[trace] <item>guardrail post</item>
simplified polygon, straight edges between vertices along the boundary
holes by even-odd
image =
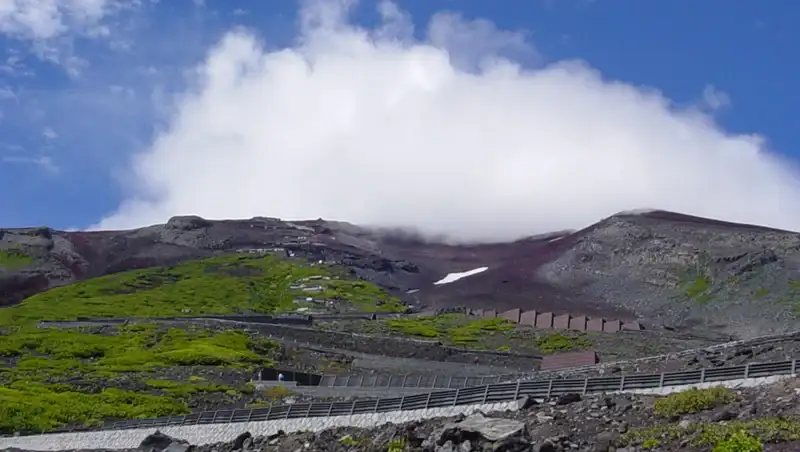
[[[434,378],[432,385],[432,388],[436,388],[437,387],[436,384],[438,377],[438,375],[435,375]]]
[[[483,404],[486,404],[487,402],[488,397],[489,393],[490,385],[486,385],[483,397]]]
[[[284,417],[284,419],[289,419],[290,413],[293,406],[294,405],[289,405],[289,406]]]
[[[427,411],[430,407],[430,403],[433,392],[428,392],[425,404],[425,408]]]
[[[792,365],[791,374],[794,375],[797,373],[797,360],[795,359],[792,360]]]
[[[460,389],[459,387],[456,391],[455,396],[453,401],[452,406],[456,406],[457,404],[460,391]]]
[[[589,379],[587,376],[584,381],[583,393],[584,395],[587,394],[588,390]]]
[[[706,369],[704,368],[702,369],[701,370],[700,383],[704,383],[705,381],[705,375]]]
[[[553,379],[550,379],[549,382],[546,397],[551,397],[552,390],[554,381]]]
[[[521,387],[521,381],[518,380],[517,383],[515,391],[514,400],[518,400]]]
[[[211,423],[215,423],[217,416],[219,412],[220,411],[214,411],[214,415],[213,415]],[[199,416],[198,419],[199,421]]]
[[[751,365],[749,362],[745,367],[745,373],[744,378],[746,379],[750,377],[750,369]]]
[[[401,387],[406,388],[406,382],[408,377],[407,373],[405,376],[404,374],[403,380],[401,386]]]
[[[624,391],[625,383],[625,375],[622,375],[621,377],[619,390],[622,391]]]
[[[351,406],[350,415],[353,415],[355,413],[356,403],[354,400]]]
[[[253,412],[252,408],[248,413],[247,422],[250,422],[252,417]]]
[[[662,372],[660,376],[659,387],[659,388],[663,388],[664,384],[665,374]]]
[[[335,402],[331,402],[328,412],[327,416],[330,417],[332,414],[334,403]],[[376,406],[376,411],[377,409],[377,404]]]
[[[452,388],[452,384],[453,376],[451,375],[449,379],[447,388],[450,389]]]
[[[404,405],[406,396],[402,396],[401,398],[400,405],[400,410],[402,411],[404,409]]]
[[[352,375],[348,375],[346,380],[345,383],[345,387],[349,387],[349,384],[352,377]]]

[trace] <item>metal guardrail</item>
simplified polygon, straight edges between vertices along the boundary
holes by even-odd
[[[676,359],[694,356],[703,353],[712,353],[744,346],[753,347],[781,342],[791,339],[800,339],[800,331],[793,331],[791,332],[768,335],[728,342],[702,347],[663,354],[631,359],[604,362],[594,365],[539,371],[532,378],[540,378],[552,375],[556,376],[566,373],[577,373],[601,369],[605,369],[617,366],[635,364],[649,363],[671,359]]]
[[[424,409],[450,406],[513,401],[523,397],[544,398],[573,393],[594,393],[646,389],[749,378],[753,378],[796,374],[800,360],[791,360],[698,370],[644,375],[629,375],[572,379],[557,379],[534,381],[520,381],[454,389],[402,397],[336,402],[275,405],[265,408],[210,411],[181,416],[128,420],[106,424],[100,429],[110,430],[187,425],[246,422],[387,412],[391,411]]]
[[[369,388],[419,388],[442,389],[456,389],[512,381],[520,378],[519,374],[465,377],[457,376],[429,375],[420,375],[410,374],[404,375],[378,374],[376,375],[323,375],[317,386],[323,387],[342,388],[350,387]]]

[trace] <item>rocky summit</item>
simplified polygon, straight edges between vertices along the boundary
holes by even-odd
[[[245,220],[210,221],[197,217],[175,217],[165,224],[125,231],[67,232],[46,228],[0,229],[0,305],[9,306],[50,288],[122,271],[163,266],[230,253],[277,253],[301,260],[345,267],[352,277],[373,283],[408,304],[424,304],[434,308],[461,306],[502,310],[515,308],[627,320],[637,319],[648,328],[726,333],[741,338],[791,330],[797,327],[796,311],[800,308],[800,234],[749,225],[735,224],[661,211],[614,215],[584,229],[535,236],[508,243],[457,245],[427,241],[411,233],[367,229],[345,223],[320,220],[292,221],[261,217]],[[441,283],[448,274],[466,275]]]

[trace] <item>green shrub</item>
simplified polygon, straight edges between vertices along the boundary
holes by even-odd
[[[700,412],[722,405],[732,402],[736,397],[734,393],[725,387],[719,386],[713,388],[703,389],[694,388],[662,397],[656,400],[653,407],[653,411],[657,415],[665,417],[669,417]]]
[[[742,435],[749,435],[763,443],[776,443],[800,440],[800,423],[797,419],[777,418],[761,418],[747,421],[732,421],[724,423],[700,423],[683,426],[673,423],[663,424],[631,429],[620,437],[617,444],[624,447],[636,444],[650,444],[654,440],[661,444],[666,444],[674,441],[697,447],[711,447],[728,444],[732,438],[741,438],[743,445],[747,443]]]
[[[182,398],[187,398],[192,395],[198,393],[227,393],[233,389],[229,386],[220,384],[208,383],[185,383],[166,380],[146,380],[144,383],[149,386],[171,396]],[[233,394],[239,394],[235,390]]]
[[[535,341],[537,349],[542,353],[548,354],[560,352],[567,352],[591,347],[592,343],[582,334],[573,334],[553,333],[537,338]]]
[[[686,290],[686,295],[690,298],[694,298],[702,294],[709,289],[711,282],[711,278],[706,275],[699,275],[693,280]]]
[[[0,249],[0,268],[8,271],[15,270],[29,266],[34,260],[18,247],[16,248]]]
[[[184,404],[171,398],[139,394],[134,392],[110,388],[96,394],[87,394],[70,390],[62,385],[58,386],[27,383],[13,383],[7,387],[0,387],[0,433],[10,433],[16,431],[45,432],[65,424],[90,425],[99,424],[103,419],[122,418],[142,418],[184,414],[190,412]]]
[[[393,332],[409,336],[436,339],[455,345],[471,345],[485,337],[500,333],[504,333],[514,329],[514,324],[507,320],[499,318],[479,318],[475,319],[462,314],[445,314],[429,317],[416,317],[390,320],[386,323],[388,328]]]
[[[405,441],[401,439],[391,440],[387,445],[387,452],[403,452],[405,449]]]
[[[645,449],[653,449],[659,446],[660,444],[659,440],[655,438],[650,438],[642,442],[642,447]]]
[[[344,436],[337,441],[344,446],[349,447],[355,447],[361,444],[361,441],[354,438],[350,435],[346,435]]]
[[[762,445],[758,438],[743,430],[740,430],[733,433],[727,438],[717,443],[712,450],[712,452],[762,452]]]

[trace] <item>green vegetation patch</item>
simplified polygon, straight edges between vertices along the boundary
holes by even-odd
[[[654,414],[665,417],[670,417],[700,412],[729,403],[737,398],[734,392],[722,386],[716,387],[701,389],[693,388],[665,396],[656,400],[653,407]]]
[[[237,390],[227,385],[212,383],[207,383],[189,382],[187,383],[168,380],[156,380],[146,380],[144,383],[148,386],[162,393],[170,395],[174,397],[185,399],[195,394],[204,393],[238,393]]]
[[[585,333],[576,333],[572,334],[558,333],[550,333],[535,339],[537,349],[542,353],[548,354],[580,350],[591,347],[592,343],[587,339]]]
[[[731,421],[724,423],[714,423],[692,424],[683,427],[677,424],[665,424],[633,429],[624,434],[618,441],[618,445],[624,447],[640,444],[644,447],[646,444],[655,447],[659,445],[675,442],[697,447],[714,447],[713,452],[759,452],[761,443],[776,443],[800,440],[800,423],[797,419],[781,418],[762,418],[748,421]]]
[[[190,412],[183,403],[172,399],[111,388],[105,389],[96,394],[91,394],[76,392],[66,385],[46,385],[27,382],[16,382],[0,388],[0,432],[9,433],[16,431],[31,432],[45,432],[65,424],[97,425],[105,419],[144,418],[185,414]]]
[[[95,334],[73,330],[41,329],[26,329],[0,337],[0,356],[16,358],[16,366],[6,371],[0,379],[9,380],[21,379],[39,381],[58,375],[94,375],[100,377],[112,376],[119,372],[145,372],[167,367],[201,365],[236,367],[266,366],[271,364],[269,358],[278,347],[277,343],[267,340],[255,341],[241,331],[233,330],[215,333],[200,329],[160,329],[150,325],[135,325],[116,329],[105,335]]]
[[[9,248],[7,249],[0,249],[0,269],[10,271],[15,270],[29,266],[33,262],[32,258],[19,248]]]
[[[708,291],[710,287],[711,282],[711,278],[706,275],[699,275],[694,278],[686,289],[686,296],[690,298],[694,298],[699,297]]]
[[[337,270],[324,266],[302,266],[295,262],[276,257],[233,254],[182,263],[169,267],[158,267],[122,272],[55,288],[28,298],[18,305],[0,310],[0,325],[30,325],[40,320],[70,320],[80,317],[136,317],[140,318],[257,312],[268,313],[293,309],[292,299],[298,295],[287,287],[305,277],[334,274]],[[369,299],[374,307],[376,298],[384,300],[386,305],[395,306],[394,300],[375,286],[367,282],[332,281],[337,295],[366,305]]]
[[[395,297],[391,296],[376,285],[363,281],[358,281],[339,279],[341,280],[334,280],[318,281],[324,289],[321,293],[311,295],[318,298],[344,300],[348,302],[355,310],[367,312],[375,311],[382,312],[402,312],[406,307]]]
[[[12,366],[0,372],[0,431],[47,431],[64,424],[93,424],[109,418],[154,417],[188,412],[186,405],[189,397],[196,394],[217,392],[232,395],[244,394],[245,389],[210,383],[199,377],[189,378],[189,383],[146,378],[155,371],[178,366],[213,366],[251,370],[260,366],[269,366],[279,346],[273,341],[253,339],[238,330],[215,332],[199,329],[167,329],[145,324],[110,329],[101,334],[70,330],[25,328],[0,337],[0,356],[11,360]],[[77,380],[95,387],[114,386],[123,375],[132,373],[137,376],[144,375],[142,384],[152,389],[152,395],[110,388],[94,394],[73,385]]]
[[[397,319],[387,321],[388,328],[393,332],[409,336],[437,339],[456,345],[470,345],[476,343],[483,337],[504,333],[513,330],[515,326],[512,322],[499,318],[482,318],[474,319],[462,314],[444,314],[435,316]]]
[[[18,305],[0,310],[0,355],[10,366],[0,369],[0,419],[0,428],[9,431],[37,430],[46,431],[63,424],[94,423],[107,418],[151,417],[186,412],[187,398],[204,393],[244,394],[246,389],[216,384],[197,377],[187,382],[160,379],[164,373],[171,374],[172,368],[190,366],[214,366],[248,371],[258,367],[269,367],[279,347],[275,342],[253,338],[238,330],[212,331],[201,328],[160,328],[153,325],[137,324],[116,328],[69,330],[34,327],[41,320],[72,320],[78,317],[144,318],[256,312],[273,313],[292,309],[294,293],[288,286],[310,276],[335,275],[340,269],[323,266],[304,266],[289,260],[270,256],[225,255],[207,259],[167,266],[123,272],[52,289],[28,298]],[[335,281],[333,285],[337,297],[365,305],[379,298],[386,305],[393,305],[393,299],[370,283]],[[150,395],[116,389],[93,393],[91,388],[116,387],[149,389]],[[0,256],[0,265],[8,267],[10,253],[6,250]],[[29,262],[14,254],[17,264]]]

